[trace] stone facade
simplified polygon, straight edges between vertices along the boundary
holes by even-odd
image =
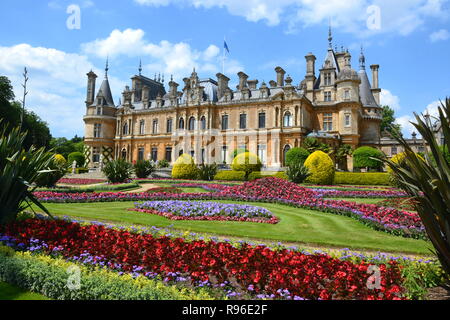
[[[372,86],[366,73],[365,56],[361,51],[358,71],[352,70],[350,53],[346,50],[339,51],[332,48],[331,37],[325,60],[316,74],[316,57],[310,53],[305,57],[307,68],[305,78],[296,86],[291,77],[280,67],[275,68],[276,79],[267,83],[251,79],[243,72],[238,73],[238,85],[234,90],[229,87],[230,78],[218,72],[215,79],[200,79],[194,69],[190,77],[183,79],[183,88],[170,79],[167,92],[162,78],[150,79],[140,74],[133,77],[131,88],[127,86],[122,94],[121,104],[114,106],[106,71],[105,78],[98,93],[94,97],[96,76],[93,72],[88,73],[88,87],[86,103],[85,132],[86,154],[89,158],[89,168],[99,167],[100,155],[104,161],[120,157],[132,162],[140,159],[167,160],[173,163],[181,153],[191,154],[198,163],[230,163],[232,152],[238,148],[245,148],[259,155],[266,168],[278,168],[284,165],[285,153],[291,148],[300,146],[306,137],[315,136],[333,145],[344,143],[356,148],[362,145],[379,146],[380,140],[381,109],[379,105],[378,65],[372,65]]]

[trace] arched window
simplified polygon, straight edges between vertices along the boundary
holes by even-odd
[[[189,120],[189,130],[193,131],[194,129],[195,131],[195,119],[194,117],[190,117]]]
[[[206,130],[206,117],[204,116],[202,116],[200,122],[201,120],[201,130]]]
[[[184,120],[185,119],[181,118],[179,120],[179,127],[178,125],[179,129],[184,129]]]
[[[292,127],[293,120],[292,115],[288,110],[284,115],[284,118],[283,123],[284,127]]]
[[[286,164],[286,154],[290,151],[291,147],[290,145],[286,145],[283,150],[283,162],[285,166]]]

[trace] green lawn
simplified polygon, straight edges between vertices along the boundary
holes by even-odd
[[[60,216],[68,216],[100,221],[163,227],[171,225],[175,228],[188,231],[200,232],[237,237],[244,239],[259,239],[310,244],[332,247],[373,250],[377,251],[420,254],[429,254],[430,244],[425,241],[393,236],[383,232],[376,231],[351,218],[310,210],[300,209],[278,204],[252,203],[245,203],[267,208],[282,220],[276,225],[242,222],[192,221],[175,221],[158,216],[144,213],[130,212],[125,209],[133,207],[133,202],[107,202],[105,203],[45,204],[51,213]],[[229,203],[237,203],[232,201],[221,201]]]
[[[26,291],[19,288],[3,282],[0,282],[0,300],[49,300],[47,297],[37,294]]]

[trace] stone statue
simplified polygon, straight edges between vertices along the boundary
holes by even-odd
[[[72,174],[76,174],[77,161],[76,163],[75,159],[72,164]]]
[[[104,166],[104,162],[103,160],[104,158],[102,153],[100,156],[99,162],[100,170],[101,171],[102,171]]]

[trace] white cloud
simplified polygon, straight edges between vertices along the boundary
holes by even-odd
[[[401,109],[400,102],[400,100],[398,96],[393,95],[390,91],[386,89],[382,89],[380,97],[380,102],[382,106],[386,105],[390,106],[393,110],[398,111]]]
[[[167,76],[170,74],[179,80],[191,73],[194,67],[200,72],[208,73],[208,75],[221,71],[221,63],[222,57],[220,53],[220,49],[214,45],[210,45],[203,51],[194,49],[188,43],[184,42],[172,43],[165,40],[155,43],[148,42],[145,38],[145,32],[140,29],[127,29],[123,31],[115,30],[105,39],[99,39],[82,45],[83,52],[89,55],[93,55],[97,57],[106,58],[106,56],[115,57],[123,56],[134,57],[141,57],[144,63],[144,73],[150,74],[162,72]],[[239,62],[235,60],[227,60],[225,65],[226,73],[235,73],[243,69]]]
[[[450,37],[450,33],[449,31],[445,29],[441,29],[441,30],[434,32],[431,35],[430,33],[430,38],[431,42],[444,41],[449,39]]]
[[[339,0],[249,0],[245,1],[237,0],[134,0],[138,5],[163,6],[171,4],[178,5],[190,5],[194,7],[212,8],[213,7],[226,8],[230,14],[244,17],[249,21],[256,22],[263,21],[270,26],[274,26],[284,22],[287,26],[287,32],[296,32],[299,28],[331,22],[333,26],[341,28],[341,30],[363,36],[381,33],[394,33],[402,35],[408,35],[424,24],[427,18],[447,18],[449,11],[445,6],[450,0],[349,0],[345,1]],[[379,6],[381,15],[381,30],[368,30],[367,21],[370,15],[366,9],[372,5]]]
[[[404,115],[400,117],[396,118],[396,122],[402,126],[402,130],[403,134],[407,137],[411,136],[412,132],[416,132],[417,134],[417,130],[411,122],[418,123],[413,113],[410,115]],[[438,111],[438,107],[442,105],[440,101],[434,101],[426,106],[424,110],[416,113],[420,116],[427,114],[431,116],[431,120],[432,122],[436,121],[439,114]]]
[[[101,76],[102,71],[96,69],[86,56],[61,51],[53,48],[33,47],[28,44],[20,44],[10,47],[0,47],[0,74],[7,76],[11,81],[18,99],[22,97],[23,69],[26,65],[29,72],[28,92],[26,107],[35,112],[45,121],[49,123],[52,133],[56,136],[65,136],[70,137],[75,134],[84,135],[84,127],[82,118],[85,113],[86,83],[86,73],[92,69]],[[110,81],[113,88],[122,89],[123,83],[111,76]]]

